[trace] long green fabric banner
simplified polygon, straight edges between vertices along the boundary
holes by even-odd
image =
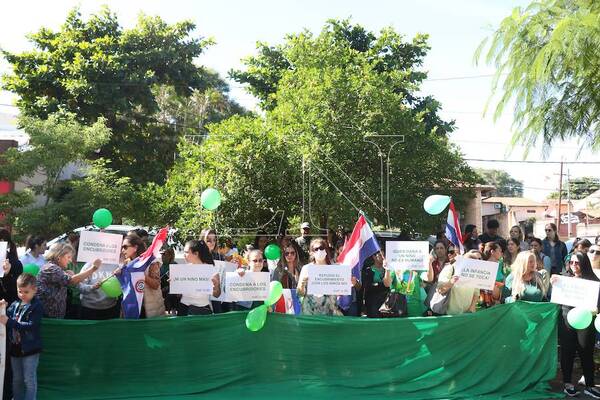
[[[261,398],[312,399],[391,398],[414,399],[450,398],[550,398],[547,382],[555,377],[557,364],[557,324],[558,308],[555,304],[515,302],[473,314],[452,317],[370,320],[359,318],[299,316],[269,314],[264,329],[254,333],[247,330],[244,324],[246,313],[240,312],[208,316],[143,320],[80,321],[62,320],[43,320],[44,349],[38,371],[39,399],[122,399],[146,397],[169,398]]]

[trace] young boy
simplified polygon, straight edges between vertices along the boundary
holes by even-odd
[[[42,347],[40,327],[43,313],[42,303],[35,297],[37,291],[36,279],[32,274],[24,273],[17,278],[17,290],[19,299],[9,306],[5,315],[0,315],[0,323],[5,324],[7,328],[7,335],[9,339],[9,348],[7,352],[11,357],[11,361],[13,376],[13,395],[15,400],[23,400],[36,399],[37,393],[37,368]],[[3,299],[0,303],[7,304]]]

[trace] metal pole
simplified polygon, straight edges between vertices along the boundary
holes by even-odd
[[[561,158],[560,169],[560,175],[559,188],[558,207],[556,219],[558,232],[556,233],[560,232],[560,218],[562,194],[562,189],[563,169],[563,162]]]
[[[568,221],[568,225],[567,223],[568,229],[568,239],[572,238],[571,237],[571,217],[570,196],[570,176],[569,169],[567,169],[567,193]]]

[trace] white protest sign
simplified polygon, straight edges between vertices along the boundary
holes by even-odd
[[[388,268],[394,270],[406,270],[427,271],[429,266],[429,242],[425,241],[386,241],[386,256],[388,264]]]
[[[225,302],[229,302],[230,301],[227,296],[225,289],[226,273],[229,272],[234,272],[238,269],[238,264],[229,262],[215,260],[215,265],[217,268],[220,276],[221,290],[221,295],[218,297],[210,296],[210,300]]]
[[[494,262],[458,257],[455,264],[455,275],[459,277],[459,278],[455,285],[461,287],[467,287],[488,290],[493,290],[498,270],[498,263]]]
[[[244,276],[239,276],[238,272],[226,272],[226,278],[225,289],[227,293],[228,301],[255,301],[266,300],[269,294],[270,282],[270,274],[267,272],[245,272]]]
[[[80,237],[77,259],[78,262],[92,262],[97,259],[102,260],[102,263],[111,264],[119,264],[121,249],[123,238],[120,234],[114,234],[90,231],[82,231]]]
[[[4,271],[3,266],[7,256],[7,248],[8,243],[4,241],[0,241],[0,277],[4,277]]]
[[[174,264],[169,266],[170,290],[170,294],[212,294],[213,288],[212,277],[219,271],[214,265],[196,264]]]
[[[553,275],[552,292],[550,301],[553,303],[575,307],[580,307],[592,311],[597,309],[598,298],[600,287],[600,282],[577,278],[557,275]]]
[[[308,268],[308,282],[307,293],[310,295],[350,295],[352,286],[351,277],[351,266],[341,265],[309,265],[304,268]]]

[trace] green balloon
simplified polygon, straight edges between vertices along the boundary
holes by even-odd
[[[120,283],[117,278],[113,276],[109,278],[109,279],[102,283],[101,288],[103,292],[107,295],[107,297],[115,298],[119,297],[122,293],[122,289]]]
[[[264,325],[266,320],[267,314],[267,306],[263,304],[263,305],[251,310],[248,314],[246,318],[246,327],[251,331],[255,332],[261,329]]]
[[[584,308],[574,307],[567,315],[567,322],[575,329],[584,329],[588,327],[592,322],[592,313],[588,310],[582,309]]]
[[[281,256],[281,250],[278,245],[274,244],[271,244],[266,247],[264,251],[265,257],[269,260],[276,260],[280,258]]]
[[[112,224],[113,218],[111,213],[108,209],[102,208],[100,208],[95,211],[93,215],[93,224],[99,228],[105,228]]]
[[[23,272],[26,273],[36,276],[38,275],[40,268],[37,264],[30,263],[23,266]]]
[[[271,283],[270,281],[270,286],[269,295],[267,299],[264,303],[265,305],[270,306],[274,305],[279,299],[282,295],[283,288],[281,282],[277,281],[272,281]]]
[[[214,210],[218,208],[221,202],[221,196],[218,190],[212,188],[208,188],[202,192],[201,197],[201,204],[205,209],[210,210]]]

